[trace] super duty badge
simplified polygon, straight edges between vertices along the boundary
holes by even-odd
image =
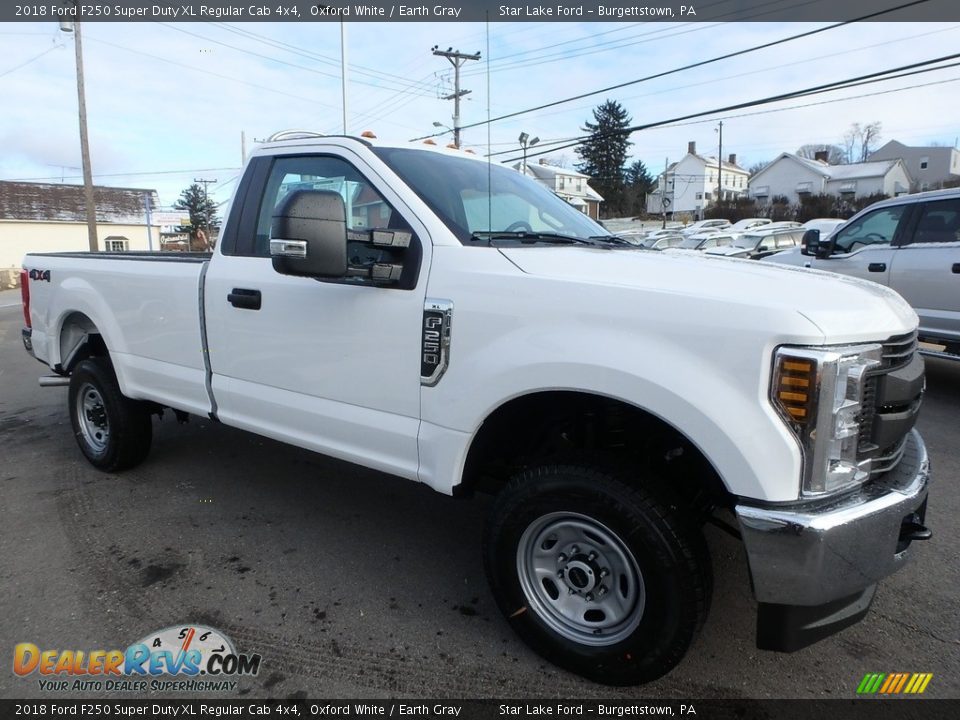
[[[450,342],[453,305],[452,301],[426,298],[424,307],[421,343],[421,384],[427,386],[433,386],[437,384],[445,371],[449,361]]]

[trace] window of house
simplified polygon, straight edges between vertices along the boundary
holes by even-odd
[[[704,195],[704,199],[709,200],[711,199],[711,193],[709,192],[705,192]]]
[[[927,169],[928,167],[929,161],[929,157],[921,157],[920,160],[920,169]]]
[[[565,179],[563,176],[559,176],[559,189],[562,189],[561,190],[565,188]]]
[[[105,239],[104,244],[104,250],[108,252],[123,252],[129,250],[129,241],[126,237],[112,236]]]
[[[697,192],[696,195],[696,199],[699,200],[703,199],[703,193],[701,192]]]

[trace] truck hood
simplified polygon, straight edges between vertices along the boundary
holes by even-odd
[[[885,286],[851,277],[811,269],[762,263],[755,261],[706,256],[701,253],[574,247],[500,248],[501,253],[525,274],[567,282],[595,285],[691,298],[730,306],[730,312],[747,311],[752,308],[795,312],[812,322],[828,344],[877,340],[914,330],[918,322],[915,312],[903,298]]]

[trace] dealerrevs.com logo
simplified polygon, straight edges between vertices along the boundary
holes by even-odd
[[[20,677],[38,676],[39,689],[43,691],[163,691],[230,691],[236,689],[238,682],[231,678],[257,675],[261,662],[260,654],[242,654],[237,652],[231,640],[218,630],[200,625],[170,626],[151,634],[121,650],[73,650],[43,649],[32,643],[18,643],[14,649],[13,672]]]

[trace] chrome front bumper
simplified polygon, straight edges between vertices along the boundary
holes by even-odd
[[[747,554],[755,597],[759,602],[792,606],[824,606],[831,602],[863,594],[883,578],[895,572],[908,558],[910,541],[904,529],[912,522],[922,528],[929,478],[928,454],[919,433],[914,430],[909,433],[902,458],[895,468],[857,492],[832,500],[786,506],[767,506],[737,505],[736,512]]]

